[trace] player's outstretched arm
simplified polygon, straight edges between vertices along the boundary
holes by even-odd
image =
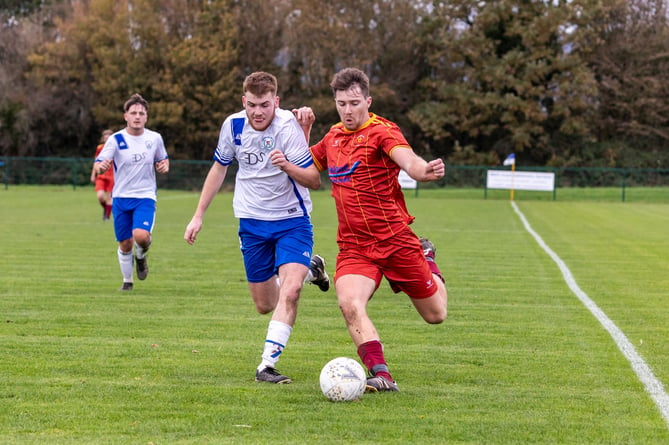
[[[204,215],[206,211],[223,184],[227,171],[227,166],[222,165],[217,162],[214,162],[205,180],[196,210],[184,233],[184,240],[191,245],[195,242],[197,235],[201,229]]]
[[[443,177],[445,173],[445,166],[443,160],[439,158],[428,162],[416,154],[413,150],[406,148],[398,148],[392,151],[391,158],[412,178],[418,181],[423,182],[431,181],[439,179]]]

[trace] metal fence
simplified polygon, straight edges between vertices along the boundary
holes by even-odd
[[[88,158],[24,157],[2,157],[0,161],[0,176],[6,188],[12,185],[26,184],[41,185],[70,185],[74,188],[89,186],[93,160]],[[669,187],[669,169],[583,168],[570,167],[558,168],[525,167],[517,166],[517,171],[554,172],[558,198],[561,189],[580,188],[618,188],[624,202],[627,188],[635,187],[658,188],[663,189]],[[213,161],[171,160],[169,175],[157,175],[158,188],[199,191]],[[447,165],[445,177],[439,181],[418,184],[421,190],[435,188],[468,189],[480,189],[485,198],[487,171],[491,169],[508,169],[508,167],[470,166]],[[229,168],[224,187],[229,190],[233,188],[237,164],[232,164]],[[324,176],[323,187],[328,188],[330,183]]]

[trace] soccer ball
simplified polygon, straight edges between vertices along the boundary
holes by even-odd
[[[328,362],[322,369],[320,375],[320,386],[323,393],[330,401],[338,402],[355,400],[361,397],[364,392],[366,385],[366,374],[364,369],[356,360],[346,357],[338,357]]]

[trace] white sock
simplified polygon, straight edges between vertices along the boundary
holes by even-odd
[[[308,283],[314,280],[315,277],[314,276],[312,272],[311,268],[309,268],[303,283]]]
[[[133,259],[132,252],[125,253],[118,249],[118,259],[120,267],[121,272],[123,277],[123,281],[133,283]]]
[[[292,327],[282,322],[271,320],[269,324],[261,363],[258,367],[259,372],[266,367],[270,367],[274,368],[287,343],[291,333]]]
[[[141,259],[145,257],[146,253],[149,249],[151,243],[145,248],[141,247],[139,244],[135,243],[135,257],[139,259]]]

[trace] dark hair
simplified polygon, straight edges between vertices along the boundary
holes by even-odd
[[[109,137],[115,132],[111,129],[105,129],[101,134],[100,143],[104,143],[106,138],[105,137],[105,136]]]
[[[330,85],[334,95],[338,91],[345,91],[357,86],[360,90],[361,94],[365,97],[369,97],[369,78],[364,72],[356,68],[344,68],[335,74]]]
[[[278,87],[278,82],[275,76],[266,72],[254,72],[246,77],[243,83],[243,92],[246,93],[247,91],[256,96],[261,96],[269,92],[276,94]]]
[[[148,112],[149,105],[147,101],[139,94],[136,93],[131,96],[125,103],[123,108],[126,113],[132,105],[138,104],[144,107],[147,112]]]

